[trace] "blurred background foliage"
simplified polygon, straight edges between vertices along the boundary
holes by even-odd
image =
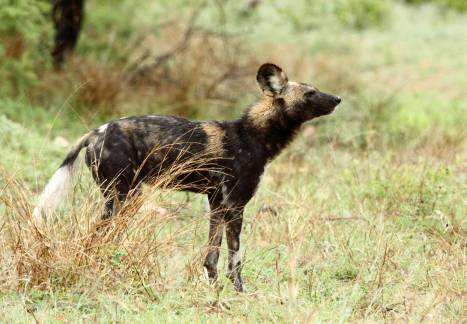
[[[0,225],[0,322],[13,322],[35,313],[29,301],[36,303],[39,314],[35,321],[95,322],[101,312],[109,322],[118,322],[117,307],[122,322],[161,322],[183,316],[181,322],[233,321],[320,322],[461,322],[464,316],[467,167],[467,0],[85,0],[84,25],[75,50],[58,69],[52,61],[54,30],[50,0],[0,0]],[[230,283],[214,293],[201,278],[198,247],[205,245],[206,216],[203,199],[172,195],[166,205],[169,215],[152,212],[162,199],[150,197],[146,213],[156,222],[145,230],[165,246],[164,232],[170,232],[168,251],[153,249],[152,242],[136,235],[154,254],[140,258],[155,261],[141,268],[147,274],[136,278],[131,257],[125,272],[118,267],[106,267],[104,259],[122,262],[121,247],[97,249],[98,270],[79,264],[77,273],[49,258],[25,228],[36,197],[77,138],[86,131],[112,119],[135,114],[175,114],[203,120],[236,118],[261,95],[254,78],[259,64],[269,61],[282,66],[291,80],[307,82],[344,98],[334,114],[306,123],[295,142],[268,167],[256,196],[248,206],[245,219],[246,265],[243,273],[253,292],[242,296],[229,292]],[[87,170],[78,182],[76,199],[54,225],[61,231],[53,240],[67,260],[82,260],[82,251],[75,254],[68,234],[90,225],[100,200]],[[31,288],[28,277],[10,277],[27,256],[36,259],[14,235],[5,235],[10,225],[45,256],[33,261],[54,274],[43,292]],[[160,300],[146,297],[144,281]],[[20,207],[19,219],[4,202]]]
[[[178,114],[193,118],[231,118],[239,115],[243,109],[257,98],[254,76],[257,66],[264,61],[273,61],[283,66],[291,78],[310,82],[323,89],[340,94],[344,99],[338,123],[344,119],[347,126],[342,132],[335,133],[336,118],[315,121],[321,125],[316,140],[360,147],[376,145],[396,145],[401,142],[419,144],[434,134],[442,141],[453,143],[461,141],[465,112],[465,105],[462,99],[467,81],[462,69],[466,69],[465,50],[465,18],[466,2],[461,0],[417,0],[393,1],[365,0],[229,1],[131,1],[85,0],[85,20],[76,50],[59,71],[53,68],[50,55],[53,39],[50,2],[45,0],[0,0],[0,69],[2,110],[8,118],[16,120],[22,115],[29,120],[41,121],[40,112],[18,113],[12,102],[20,102],[54,114],[59,110],[71,120],[79,120],[78,127],[91,127],[105,119],[125,114],[163,113]]]
[[[2,84],[1,91],[8,94],[21,95],[27,92],[37,79],[39,72],[38,67],[49,63],[48,50],[52,40],[50,36],[52,32],[51,25],[49,17],[50,13],[50,6],[48,2],[43,0],[17,0],[13,1],[5,0],[0,0],[0,36],[2,41],[0,43],[0,79],[3,80]]]

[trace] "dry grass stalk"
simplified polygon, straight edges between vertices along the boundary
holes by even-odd
[[[160,216],[151,209],[140,209],[144,202],[155,199],[160,206],[168,205],[164,195],[145,192],[139,195],[134,195],[123,204],[115,217],[108,221],[99,220],[100,209],[91,192],[85,192],[79,209],[70,211],[72,220],[59,218],[50,222],[38,225],[33,220],[31,214],[32,208],[31,199],[33,195],[21,180],[8,174],[7,170],[1,170],[0,177],[5,179],[5,184],[0,193],[0,200],[5,206],[5,220],[1,227],[2,231],[0,257],[4,261],[0,283],[0,290],[20,289],[64,289],[72,287],[95,285],[104,290],[116,288],[121,282],[131,282],[151,299],[157,299],[155,292],[146,284],[150,282],[163,289],[165,280],[159,262],[161,258],[168,257],[178,245],[177,238],[185,236],[199,226],[195,223],[205,219],[196,219],[187,226],[166,232],[164,226],[168,227],[176,217],[169,205]],[[181,161],[152,181],[151,186],[164,189],[174,187],[173,179],[197,170],[210,162],[210,152],[205,152],[186,160]],[[188,281],[200,277],[202,254],[195,251],[195,258],[188,263]]]

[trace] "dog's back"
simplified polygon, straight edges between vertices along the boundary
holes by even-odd
[[[224,132],[220,125],[212,122],[197,122],[178,117],[149,115],[124,118],[110,122],[96,129],[93,138],[89,141],[86,152],[86,163],[91,169],[96,180],[102,186],[113,184],[121,191],[128,191],[143,182],[157,182],[163,178],[172,182],[164,184],[178,189],[204,193],[218,181],[221,173],[226,174],[225,167],[221,161],[225,159],[223,137]]]

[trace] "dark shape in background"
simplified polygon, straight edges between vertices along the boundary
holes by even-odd
[[[76,46],[84,17],[84,0],[53,0],[52,17],[54,24],[55,32],[54,47],[51,53],[55,67],[60,67],[64,61],[66,54],[72,52]]]

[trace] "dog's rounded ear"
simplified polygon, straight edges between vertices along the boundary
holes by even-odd
[[[258,70],[256,78],[259,86],[265,95],[271,96],[275,96],[281,93],[286,86],[288,81],[287,77],[280,67],[270,63],[264,63]]]

